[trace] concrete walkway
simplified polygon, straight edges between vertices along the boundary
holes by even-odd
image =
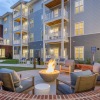
[[[6,66],[17,67],[28,67],[32,68],[33,66],[33,64],[0,64],[0,66],[4,66],[8,67]],[[46,66],[42,65],[36,65],[37,68],[46,68]]]

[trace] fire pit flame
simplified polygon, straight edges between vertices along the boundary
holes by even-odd
[[[48,63],[48,67],[46,71],[46,73],[53,73],[55,68],[56,62],[55,60],[51,59],[50,59]]]
[[[58,76],[59,75],[59,71],[57,70],[55,70],[56,62],[54,59],[50,59],[48,63],[48,67],[45,71],[45,68],[44,70],[40,70],[39,73],[42,79],[47,82],[51,82],[55,80]]]

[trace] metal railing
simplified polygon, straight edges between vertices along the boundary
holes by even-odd
[[[15,18],[21,15],[21,12],[17,12],[17,13],[13,15],[13,18]],[[27,17],[28,15],[28,13],[22,12],[22,16],[23,16]]]
[[[14,29],[14,31],[20,30],[21,28],[20,24],[19,26],[15,26]]]
[[[13,44],[20,44],[20,40],[15,40],[14,39]]]
[[[50,34],[45,34],[44,39],[45,40],[52,40],[50,41],[54,40],[63,39],[67,39],[68,37],[68,33],[66,32],[64,32],[64,36],[62,38],[61,33],[62,32],[58,32]]]
[[[23,44],[28,44],[28,39],[22,39],[22,43]],[[20,44],[21,42],[20,40],[15,40],[14,39],[13,44]]]
[[[0,41],[0,45],[10,45],[10,42],[6,42],[3,40],[4,41]]]
[[[57,14],[54,13],[54,11],[49,12],[51,13],[45,14],[45,19],[44,20],[46,21],[54,19],[62,16],[61,13],[61,9],[59,9]],[[64,8],[64,16],[68,18],[68,13]]]
[[[14,31],[21,30],[21,25],[17,26],[15,26],[14,29]],[[28,31],[28,26],[24,26],[23,24],[22,29],[23,30]]]
[[[22,44],[26,44],[27,46],[28,42],[28,39],[23,39],[22,42]]]

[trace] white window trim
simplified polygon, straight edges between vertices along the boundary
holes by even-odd
[[[84,26],[82,27],[86,26],[84,25],[84,21],[82,21],[74,23],[74,36],[81,36],[84,35],[85,28],[83,28],[83,34],[77,35],[76,35],[75,24],[82,23],[83,23]]]
[[[74,14],[78,14],[84,12],[84,3],[85,5],[84,0],[83,1],[83,11],[82,11],[78,13],[76,13],[76,9],[75,4],[77,0],[75,0],[74,5]]]
[[[83,52],[84,50],[84,46],[74,46],[74,59],[77,60],[79,60],[75,58],[75,48],[83,48]],[[83,54],[83,60],[81,61],[84,61],[84,51]]]

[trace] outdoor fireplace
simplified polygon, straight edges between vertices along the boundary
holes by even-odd
[[[43,70],[39,71],[39,73],[43,80],[47,82],[51,82],[55,80],[58,76],[59,75],[59,71],[58,70],[54,70],[56,65],[56,61],[52,59],[50,59],[47,66],[48,68],[45,70]]]

